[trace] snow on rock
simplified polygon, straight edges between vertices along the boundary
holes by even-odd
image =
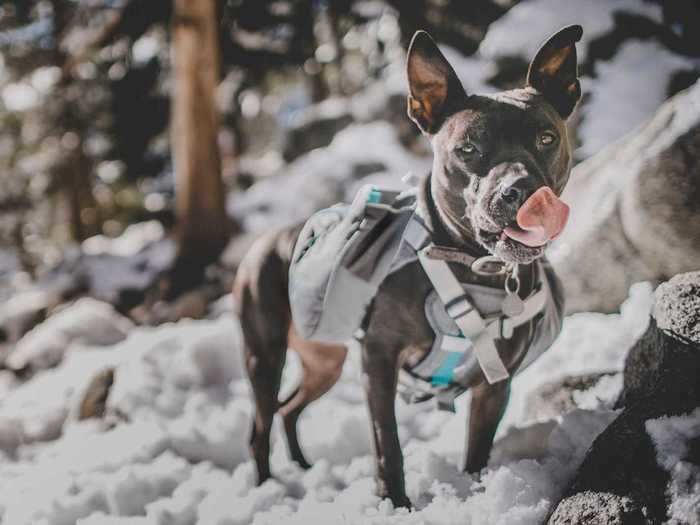
[[[75,412],[80,400],[80,395],[95,374],[116,361],[118,352],[113,349],[99,349],[69,353],[60,366],[54,369],[39,372],[29,381],[16,386],[8,391],[0,400],[0,450],[13,455],[19,445],[55,439],[61,434],[63,426],[70,413]]]
[[[401,188],[400,177],[411,171],[421,174],[429,170],[431,158],[419,157],[408,152],[398,141],[393,127],[388,122],[375,122],[367,124],[354,124],[339,132],[328,147],[311,151],[290,164],[279,174],[258,182],[245,192],[236,192],[230,196],[228,204],[229,213],[243,225],[247,231],[259,232],[278,225],[292,223],[306,218],[318,209],[353,197],[345,193],[358,178],[354,175],[354,168],[361,165],[374,164],[384,166],[381,171],[392,174],[389,178],[395,187]]]
[[[40,320],[42,314],[49,306],[54,298],[48,292],[41,290],[27,290],[12,295],[1,302],[0,307],[0,328],[4,331],[4,336],[7,341],[13,342],[19,339],[36,323]]]
[[[586,77],[582,78],[582,90],[586,98],[579,110],[583,118],[577,133],[581,146],[576,153],[578,158],[586,158],[596,153],[609,144],[618,141],[653,115],[658,106],[667,98],[667,91],[671,75],[679,70],[698,69],[698,61],[673,54],[656,41],[626,40],[610,60],[596,60],[594,78]],[[561,2],[557,0],[532,0],[517,4],[491,25],[479,48],[479,55],[485,61],[507,56],[519,56],[528,61],[532,59],[544,40],[560,28],[572,24],[580,24],[583,28],[583,38],[576,46],[580,64],[587,60],[590,42],[614,30],[614,16],[620,12],[644,16],[657,23],[662,23],[661,5],[635,0],[614,0],[603,2],[596,0],[583,0],[575,2]]]
[[[582,106],[584,117],[578,131],[582,145],[576,153],[585,158],[598,152],[608,145],[617,141],[649,119],[666,99],[669,79],[675,71],[699,66],[698,62],[673,54],[654,41],[645,42],[634,40],[623,44],[615,56],[608,62],[597,62],[595,68],[596,78],[585,78],[582,91],[590,94],[590,99]]]
[[[27,367],[37,370],[51,367],[60,362],[64,354],[72,345],[95,346],[112,345],[124,339],[133,326],[130,320],[117,313],[111,305],[89,298],[83,298],[50,317],[44,322],[34,328],[19,340],[14,350],[6,361],[8,367],[17,370]]]
[[[562,2],[558,0],[531,0],[514,5],[505,15],[492,24],[480,46],[479,51],[485,57],[494,58],[505,56],[524,56],[528,59],[533,58],[544,39],[566,25],[579,24],[584,28],[583,38],[577,48],[580,61],[585,59],[590,41],[605,34],[614,28],[614,14],[621,11],[645,16],[657,22],[662,23],[661,6],[637,0],[610,0],[603,2],[599,0],[579,0],[575,2]],[[540,39],[535,38],[531,35],[540,35]]]
[[[160,222],[153,220],[133,224],[128,226],[120,236],[112,238],[102,235],[95,235],[83,241],[82,246],[83,253],[90,255],[102,255],[109,254],[117,256],[135,256],[149,245],[162,239],[165,234],[164,228]]]
[[[700,188],[700,177],[696,176],[698,135],[696,131],[700,124],[700,83],[696,83],[664,103],[647,123],[633,134],[607,148],[574,168],[562,197],[572,207],[568,225],[549,253],[550,259],[565,287],[567,311],[615,311],[624,299],[631,284],[640,281],[661,281],[675,274],[696,270],[700,251],[697,233],[700,226],[700,216],[693,200],[686,197]]]
[[[700,407],[692,412],[683,416],[665,417],[646,421],[646,432],[652,437],[657,454],[657,463],[669,472],[671,477],[667,492],[671,499],[668,512],[669,523],[681,523],[691,525],[700,525],[700,462],[696,456],[693,460],[689,450],[690,440],[700,441]]]
[[[107,412],[129,419],[107,430],[103,421],[91,420],[56,424],[52,443],[17,444],[11,457],[0,457],[0,519],[11,524],[193,524],[219,525],[244,524],[374,523],[447,525],[453,523],[527,525],[541,521],[568,482],[592,440],[617,414],[587,399],[587,410],[580,409],[543,423],[523,421],[517,406],[524,394],[558,374],[575,374],[620,367],[626,349],[647,320],[651,290],[637,285],[620,315],[581,314],[566,319],[562,336],[548,354],[516,379],[512,395],[513,410],[509,410],[488,468],[479,476],[464,475],[460,469],[468,395],[458,400],[457,415],[436,411],[430,403],[410,405],[397,401],[397,422],[404,451],[407,490],[416,510],[394,509],[375,495],[374,466],[357,347],[353,347],[339,383],[303,414],[299,424],[301,445],[315,466],[305,472],[289,460],[281,428],[274,426],[271,465],[276,478],[256,488],[254,466],[247,453],[252,409],[248,384],[243,371],[238,325],[228,313],[216,320],[183,321],[154,328],[134,328],[127,339],[109,348],[72,352],[57,368],[39,373],[30,382],[10,392],[0,406],[0,418],[22,418],[21,406],[30,406],[33,420],[49,419],[51,411],[66,413],[71,405],[70,384],[89,382],[91,374],[109,365],[115,369],[115,381],[107,401]],[[299,360],[290,355],[281,395],[293,387],[300,374]]]

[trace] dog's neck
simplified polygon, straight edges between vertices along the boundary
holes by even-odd
[[[430,174],[421,180],[418,193],[417,206],[420,215],[432,233],[434,244],[458,249],[475,257],[490,255],[488,251],[479,244],[474,237],[473,232],[459,220],[450,216],[446,206],[442,205],[434,189],[433,176]]]

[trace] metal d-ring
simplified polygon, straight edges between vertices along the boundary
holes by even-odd
[[[484,256],[477,259],[471,264],[471,270],[478,275],[487,276],[493,276],[502,275],[507,272],[507,265],[499,258],[495,256],[489,255],[488,256]]]
[[[504,285],[505,290],[508,295],[517,295],[520,289],[520,280],[518,274],[514,272],[506,278]],[[514,288],[512,288],[510,283],[514,283]]]

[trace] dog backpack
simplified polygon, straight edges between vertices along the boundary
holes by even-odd
[[[561,329],[563,306],[562,288],[546,258],[533,262],[539,284],[526,299],[518,298],[519,282],[515,265],[504,289],[459,282],[447,263],[468,264],[476,273],[493,274],[484,270],[483,263],[491,264],[500,262],[490,255],[479,259],[452,249],[434,245],[431,234],[417,210],[416,190],[400,193],[367,186],[362,188],[350,205],[339,204],[316,213],[306,222],[297,239],[289,271],[289,297],[293,321],[299,334],[307,339],[330,343],[343,343],[357,335],[369,305],[386,277],[410,262],[419,261],[434,289],[426,298],[425,315],[436,336],[430,352],[410,370],[401,369],[399,392],[408,402],[437,397],[439,407],[453,411],[454,398],[466,390],[479,369],[491,384],[508,378],[509,374],[497,351],[495,340],[510,338],[514,329],[535,319],[537,323],[528,345],[528,354],[518,370],[523,369],[549,348]],[[509,289],[508,283],[514,280],[518,283],[515,289]]]
[[[403,192],[380,190],[370,185],[362,187],[350,205],[339,204],[317,212],[309,218],[298,236],[289,270],[289,293],[292,316],[297,331],[304,338],[327,343],[342,343],[351,338],[360,326],[368,306],[374,297],[379,286],[388,274],[401,242],[403,232],[414,211],[415,197],[411,191]]]

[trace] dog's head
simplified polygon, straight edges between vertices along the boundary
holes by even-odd
[[[424,134],[430,138],[434,152],[431,191],[442,222],[453,234],[466,240],[474,239],[490,252],[509,262],[527,263],[542,255],[547,243],[561,232],[568,216],[568,207],[558,199],[569,177],[571,154],[565,123],[581,96],[580,84],[577,78],[577,62],[575,44],[582,36],[582,28],[577,25],[564,28],[548,39],[531,61],[525,87],[488,96],[467,95],[453,69],[428,34],[422,31],[415,33],[409,48],[407,70],[409,84],[408,113]]]

